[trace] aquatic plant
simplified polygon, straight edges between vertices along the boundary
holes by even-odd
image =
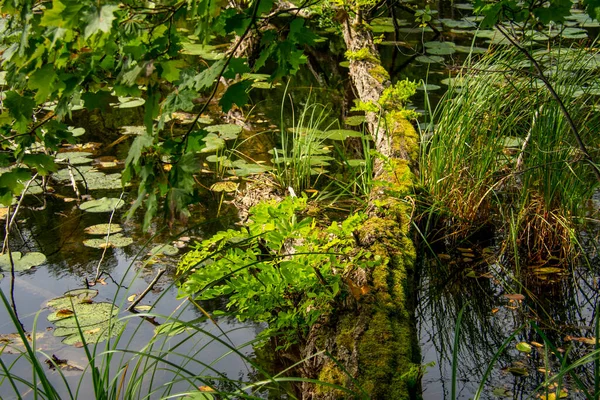
[[[178,270],[185,278],[179,290],[179,296],[205,300],[228,296],[227,311],[242,321],[267,322],[268,326],[259,336],[264,339],[275,336],[284,349],[304,338],[308,329],[325,313],[330,312],[342,288],[342,274],[351,267],[364,264],[374,265],[378,262],[372,256],[350,246],[354,241],[352,230],[366,217],[361,214],[351,216],[340,224],[334,223],[324,230],[318,229],[313,218],[302,215],[308,212],[306,198],[287,197],[280,202],[263,202],[251,209],[249,222],[241,229],[221,232],[197,245],[196,249],[186,254],[179,263]]]
[[[572,255],[574,228],[585,215],[585,204],[598,186],[591,168],[585,162],[572,135],[567,117],[532,71],[530,61],[516,49],[499,50],[476,63],[467,65],[460,77],[462,89],[452,85],[433,116],[437,126],[432,138],[423,145],[421,163],[422,171],[421,178],[432,205],[451,222],[451,233],[469,232],[468,227],[495,224],[502,228],[506,225],[497,215],[516,215],[516,241],[531,258]],[[584,127],[582,133],[584,141],[593,147],[597,142],[597,135],[592,134],[599,125],[600,121],[594,110],[597,97],[590,95],[596,86],[594,71],[597,65],[596,55],[583,49],[558,49],[534,52],[566,107],[570,117]]]
[[[318,103],[313,103],[309,97],[303,107],[297,119],[292,107],[292,127],[286,127],[283,119],[284,106],[282,102],[282,114],[280,132],[279,130],[280,148],[274,148],[271,152],[273,156],[272,161],[274,165],[273,172],[276,180],[281,187],[286,189],[290,187],[298,193],[313,186],[333,158],[329,155],[330,151],[324,147],[324,142],[328,137],[323,133],[330,129],[334,123],[329,114],[329,107]]]

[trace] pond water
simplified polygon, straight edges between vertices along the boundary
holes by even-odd
[[[70,290],[88,287],[99,269],[103,276],[91,289],[99,291],[95,301],[115,302],[123,309],[144,291],[163,268],[166,272],[139,305],[154,305],[153,313],[168,316],[175,312],[181,320],[198,320],[196,326],[208,334],[196,335],[196,340],[177,345],[178,354],[195,354],[196,363],[189,368],[197,375],[218,376],[217,371],[231,379],[247,382],[257,378],[257,373],[247,360],[256,357],[252,344],[261,326],[224,317],[209,321],[201,309],[176,298],[177,288],[173,283],[176,261],[189,245],[218,231],[236,226],[236,210],[221,203],[221,197],[206,191],[202,205],[193,210],[192,218],[184,224],[176,222],[170,228],[158,219],[147,232],[141,229],[142,214],[138,212],[129,222],[124,218],[127,206],[115,212],[91,213],[80,210],[67,175],[62,183],[53,183],[54,193],[47,195],[27,195],[9,240],[12,252],[41,252],[47,256],[47,262],[12,277],[5,271],[0,287],[10,299],[25,330],[38,332],[36,347],[48,355],[67,360],[75,369],[66,373],[68,379],[78,383],[87,362],[82,348],[65,344],[53,335],[56,326],[46,318],[52,313],[46,303]],[[466,305],[460,330],[457,375],[458,398],[472,398],[488,366],[503,343],[519,326],[526,324],[499,357],[486,382],[484,398],[528,398],[545,378],[542,368],[557,367],[544,364],[543,353],[535,348],[529,353],[516,350],[516,342],[544,343],[534,323],[559,347],[574,359],[585,354],[589,345],[577,338],[594,337],[594,320],[598,299],[598,258],[578,267],[568,274],[531,275],[524,271],[518,276],[503,265],[505,260],[491,260],[488,256],[496,252],[497,237],[488,238],[459,245],[477,255],[472,261],[463,261],[465,251],[439,246],[435,253],[449,255],[449,260],[423,257],[417,316],[423,364],[428,364],[423,377],[423,397],[428,400],[450,398],[456,323],[460,310]],[[418,28],[411,14],[399,15],[399,36],[388,18],[373,22],[374,31],[383,36],[380,48],[386,66],[393,76],[426,81],[428,85],[414,97],[412,105],[424,114],[423,123],[427,125],[429,108],[434,106],[443,91],[453,65],[461,65],[472,45],[476,52],[501,39],[489,30],[474,37],[477,18],[471,16],[472,5],[447,2],[432,11],[441,20],[436,25],[442,36],[433,30]],[[300,106],[310,93],[318,102],[331,105],[331,115],[341,115],[348,107],[343,97],[347,86],[342,69],[327,76],[328,90],[319,89],[320,82],[306,69],[287,87],[252,92],[257,108],[247,121],[252,134],[271,130],[279,124],[281,99],[285,89]],[[100,142],[90,159],[111,156],[122,162],[127,156],[130,139],[120,141],[115,129],[127,125],[138,125],[141,120],[140,107],[105,115],[76,113],[72,125],[86,128],[86,142]],[[120,316],[130,321],[119,343],[130,350],[139,350],[155,336],[157,325],[167,319],[146,320],[132,313],[122,312]],[[83,230],[89,226],[110,222],[123,226],[123,236],[134,239],[130,245],[120,248],[101,249],[84,246],[83,241],[92,237]],[[266,138],[248,142],[241,151],[252,154],[255,160],[268,160],[266,153],[277,139],[267,132]],[[5,308],[0,308],[0,340],[13,343],[15,328]],[[148,253],[154,246],[163,244],[180,246],[179,255],[152,257]],[[121,196],[121,190],[103,188],[89,191],[94,198]],[[27,362],[17,360],[13,372],[27,377],[31,367]],[[83,398],[92,398],[93,388],[85,383],[78,394]],[[0,398],[12,398],[12,390],[5,381],[0,390]],[[127,188],[123,197],[127,205],[135,199],[135,189]],[[570,398],[584,397],[565,379]],[[7,365],[18,358],[6,350],[1,357]],[[203,304],[207,312],[224,307],[224,303]],[[191,363],[184,358],[170,355],[168,361],[178,364]],[[595,27],[575,19],[576,26],[584,26],[593,36]],[[166,372],[155,378],[158,383],[170,380]],[[588,380],[589,368],[582,368],[576,372]],[[119,173],[120,166],[104,169],[106,174]],[[209,174],[201,183],[207,186],[213,182],[214,176]],[[23,389],[23,398],[33,398],[32,392]],[[524,301],[514,293],[527,293]],[[113,359],[115,368],[124,363]],[[271,394],[271,398],[281,398],[282,394]],[[51,379],[60,380],[59,374],[53,374]],[[177,342],[166,342],[165,349]],[[596,238],[590,237],[589,249]]]

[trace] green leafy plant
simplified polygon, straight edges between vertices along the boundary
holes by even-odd
[[[239,319],[268,323],[268,328],[260,334],[264,339],[272,335],[281,336],[281,343],[285,347],[298,342],[309,327],[316,323],[323,313],[331,312],[335,300],[341,293],[343,273],[361,264],[373,266],[377,264],[379,258],[356,248],[352,232],[366,217],[361,214],[352,215],[340,224],[335,222],[325,229],[319,229],[312,218],[300,216],[307,211],[307,198],[288,197],[280,202],[264,202],[252,208],[250,220],[244,229],[223,231],[199,244],[196,249],[186,254],[179,264],[178,271],[186,277],[179,290],[179,296],[192,296],[198,300],[207,300],[224,296],[228,298],[227,308]]]

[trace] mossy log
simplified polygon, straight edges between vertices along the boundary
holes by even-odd
[[[415,329],[413,296],[411,284],[416,257],[414,245],[409,235],[412,208],[405,198],[412,193],[414,178],[411,167],[418,150],[418,136],[411,123],[393,111],[384,115],[384,121],[374,112],[367,113],[367,121],[378,152],[384,156],[376,169],[376,182],[369,203],[369,219],[356,231],[357,245],[379,255],[384,262],[371,270],[356,269],[347,281],[354,300],[313,327],[302,350],[302,357],[308,360],[303,366],[304,376],[347,388],[373,399],[406,399],[414,397],[420,384],[418,363],[420,355]],[[382,69],[372,35],[361,23],[358,16],[356,21],[344,23],[344,38],[350,54],[369,52],[372,56],[350,59],[350,75],[360,100],[376,104],[386,87],[390,85],[389,75],[380,73]],[[334,399],[353,398],[347,393],[328,386],[303,383],[302,399]],[[330,356],[314,356],[325,349]]]
[[[413,208],[406,199],[412,192],[414,181],[412,169],[418,150],[418,136],[411,123],[402,117],[401,113],[388,110],[384,115],[374,112],[366,112],[368,127],[375,142],[376,149],[383,157],[377,160],[375,171],[375,183],[368,205],[369,218],[355,233],[356,245],[378,255],[383,262],[370,269],[357,268],[349,273],[346,280],[350,294],[343,303],[336,305],[335,312],[325,316],[311,328],[300,349],[300,356],[293,359],[305,359],[300,368],[303,376],[345,388],[361,397],[376,399],[410,399],[418,392],[420,375],[418,366],[420,356],[414,321],[414,304],[411,284],[415,265],[415,249],[409,233]],[[343,21],[344,36],[350,60],[350,75],[360,101],[377,105],[383,92],[391,84],[389,75],[381,65],[371,32],[362,24],[358,13],[355,21]],[[304,382],[301,389],[303,399],[336,399],[355,398],[354,394],[324,385],[316,385]],[[257,183],[264,188],[258,196],[253,192],[256,186],[250,185],[235,204],[244,210],[266,198],[278,197],[275,185],[265,185]]]

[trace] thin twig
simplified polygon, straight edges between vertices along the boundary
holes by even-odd
[[[128,311],[132,311],[139,303],[153,288],[160,278],[166,271],[166,269],[159,269],[156,276],[150,283],[146,289],[128,306],[126,310]]]
[[[101,273],[100,268],[103,261],[106,253],[109,246],[109,242],[111,231],[112,221],[118,205],[121,202],[125,192],[123,190],[118,201],[112,211],[108,224],[106,239],[102,255],[99,261],[96,269],[96,273],[94,281],[98,280]]]
[[[11,217],[10,213],[7,216],[7,222],[5,235],[2,249],[2,253],[4,253],[8,247],[8,243],[10,231],[13,225],[16,220],[17,214],[20,209],[22,203],[26,193],[29,187],[39,174],[36,173],[26,184],[23,190],[14,212],[13,212]],[[11,260],[12,262],[12,257]],[[10,211],[10,207],[9,210]]]

